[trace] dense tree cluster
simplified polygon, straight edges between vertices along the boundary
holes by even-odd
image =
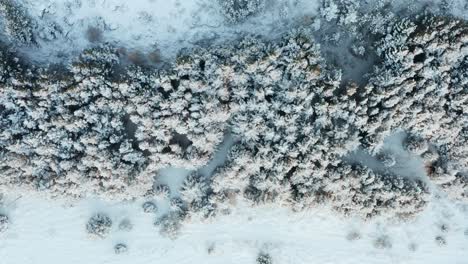
[[[397,129],[402,129],[410,133],[405,143],[405,148],[411,153],[422,156],[428,169],[428,176],[445,189],[449,190],[449,194],[458,198],[468,198],[468,150],[466,146],[468,131],[468,62],[468,25],[466,21],[430,16],[416,21],[402,20],[388,28],[388,33],[380,42],[377,49],[383,60],[382,65],[377,68],[365,89],[369,120],[364,129],[367,135],[365,143],[370,149],[378,149],[385,137]]]
[[[35,44],[36,40],[34,33],[37,26],[34,22],[28,15],[26,11],[13,0],[0,0],[0,17],[3,17],[3,21],[0,22],[0,26],[2,23],[6,34],[11,40],[19,43],[28,45]]]
[[[253,204],[271,202],[288,205],[298,210],[324,204],[346,214],[357,214],[366,218],[381,215],[407,217],[422,211],[428,199],[428,188],[422,180],[405,177],[391,169],[398,160],[392,154],[379,151],[385,138],[400,129],[408,132],[402,146],[410,155],[419,156],[426,162],[429,178],[458,198],[467,197],[467,92],[468,38],[466,22],[444,18],[427,17],[413,21],[401,19],[383,28],[386,32],[375,45],[380,60],[366,85],[342,82],[342,71],[328,65],[306,29],[294,31],[278,40],[266,41],[250,36],[235,44],[191,50],[181,53],[173,64],[161,69],[130,65],[120,50],[107,43],[84,51],[72,64],[43,67],[28,65],[5,47],[0,52],[0,185],[6,189],[11,186],[43,190],[55,195],[82,197],[88,194],[99,194],[109,198],[168,198],[172,196],[168,186],[153,182],[159,171],[165,168],[183,168],[194,171],[184,180],[180,198],[171,197],[170,212],[155,222],[162,232],[174,236],[179,230],[181,221],[192,211],[209,217],[217,212],[228,213],[235,199],[245,199]],[[229,152],[227,162],[210,177],[204,177],[196,170],[210,162],[228,130],[238,140]],[[376,156],[386,169],[378,172],[365,164],[351,164],[344,158],[359,147]],[[109,227],[106,218],[99,217],[90,223],[90,231],[99,235]],[[144,204],[144,211],[153,212],[158,208],[151,202]]]

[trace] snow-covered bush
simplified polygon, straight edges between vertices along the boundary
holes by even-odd
[[[87,223],[86,225],[86,229],[88,233],[97,237],[103,238],[107,236],[110,232],[112,225],[112,221],[107,215],[100,213],[98,213],[90,218]]]
[[[392,248],[392,245],[390,237],[386,235],[383,235],[376,238],[373,243],[374,243],[374,247],[378,249],[388,249]]]
[[[155,186],[150,190],[149,194],[162,199],[166,199],[170,197],[170,189],[167,185],[161,184]]]
[[[114,246],[114,251],[116,254],[120,254],[125,253],[129,250],[128,249],[127,245],[122,243],[119,243]]]
[[[10,223],[8,216],[4,215],[1,215],[0,213],[0,233],[1,233],[5,232],[8,228]]]
[[[404,143],[404,147],[407,151],[411,153],[411,154],[420,155],[427,151],[428,149],[428,143],[423,139],[414,135],[410,135],[405,139]]]
[[[346,239],[349,241],[353,241],[361,239],[361,235],[360,233],[355,231],[353,231],[349,232],[346,236]]]
[[[260,12],[265,8],[267,0],[217,0],[221,6],[221,10],[223,14],[229,22],[235,23],[243,21],[249,17]]]
[[[179,234],[182,225],[181,223],[183,220],[179,213],[175,212],[171,212],[169,213],[164,215],[156,219],[154,223],[155,226],[159,228],[159,231],[161,235],[166,236],[172,239],[176,239]]]
[[[446,246],[447,244],[447,243],[446,239],[442,236],[436,236],[435,239],[436,244],[439,246]]]
[[[144,212],[147,213],[156,213],[157,211],[157,207],[155,203],[150,201],[146,201],[148,202],[143,203],[142,207]]]
[[[175,197],[173,198],[171,198],[169,202],[170,206],[170,209],[175,212],[182,213],[186,211],[187,209],[184,202],[181,198]]]
[[[207,195],[208,187],[206,183],[204,178],[196,173],[193,173],[186,177],[184,181],[180,193],[181,191],[181,197],[186,203],[190,204],[199,202],[203,200]]]
[[[128,232],[132,230],[133,229],[133,225],[131,221],[128,219],[124,219],[119,223],[118,228],[119,230]]]
[[[86,38],[91,42],[99,42],[102,40],[103,36],[102,30],[99,28],[94,26],[90,26],[86,31]]]
[[[256,259],[256,263],[259,264],[271,264],[273,263],[272,260],[271,256],[269,254],[262,252],[260,253],[259,253]]]
[[[413,252],[414,252],[418,249],[418,245],[415,243],[411,243],[408,245],[408,249]]]
[[[396,160],[394,155],[390,153],[384,152],[377,154],[377,156],[378,160],[382,162],[382,164],[386,167],[391,167],[395,165],[396,164]]]

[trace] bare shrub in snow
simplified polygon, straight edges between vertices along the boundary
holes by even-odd
[[[450,229],[448,224],[441,224],[439,227],[441,232],[445,233],[449,232],[449,228]]]
[[[95,236],[103,238],[107,236],[110,232],[112,225],[112,221],[107,215],[100,213],[91,217],[88,221],[86,227],[88,233]]]
[[[86,38],[91,42],[99,42],[101,41],[103,36],[102,35],[102,30],[97,27],[93,26],[90,26],[86,31]]]
[[[351,232],[350,232],[346,235],[346,239],[350,241],[353,241],[361,239],[361,234],[359,232],[353,231]]]
[[[413,252],[414,252],[418,249],[418,245],[414,243],[410,243],[408,246],[408,249]]]
[[[385,152],[381,153],[380,152],[377,156],[378,160],[380,160],[385,167],[391,167],[395,165],[396,163],[395,157],[393,154]]]
[[[114,250],[116,254],[120,254],[125,253],[128,251],[128,248],[126,244],[121,243],[114,245]]]
[[[388,249],[392,248],[392,244],[390,238],[388,236],[384,235],[383,235],[374,240],[374,247],[378,249]]]
[[[447,243],[446,239],[442,236],[436,236],[435,239],[436,244],[439,246],[443,246],[447,245]]]
[[[207,253],[210,255],[214,253],[216,248],[214,243],[211,243],[207,248]]]
[[[171,198],[169,202],[170,202],[170,209],[175,212],[181,213],[186,211],[187,209],[185,203],[181,198],[175,197],[173,198]]]
[[[259,264],[272,264],[273,262],[271,256],[269,254],[265,253],[261,252],[263,253],[259,253],[256,259],[256,263]]]
[[[128,232],[132,230],[133,229],[133,225],[129,219],[124,219],[119,223],[118,228],[119,230]]]
[[[148,202],[143,203],[142,207],[144,212],[147,213],[156,213],[157,211],[157,207],[155,203],[150,201],[146,201]]]
[[[4,215],[0,215],[0,233],[1,233],[5,232],[8,228],[10,223],[8,216]]]
[[[171,212],[169,213],[164,215],[156,219],[154,223],[155,226],[159,228],[160,234],[168,237],[172,239],[176,239],[179,234],[182,226],[181,221],[183,220],[179,214],[179,213],[175,212]]]
[[[150,190],[150,195],[154,195],[156,197],[163,199],[168,199],[170,196],[170,188],[166,185],[162,185],[160,184],[152,188],[151,192]]]

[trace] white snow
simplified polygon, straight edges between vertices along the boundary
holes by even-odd
[[[389,168],[384,167],[383,163],[374,156],[362,149],[358,149],[348,155],[345,159],[347,162],[361,164],[375,171],[380,172],[388,171],[393,173],[396,175],[400,175],[407,178],[427,180],[427,177],[423,161],[420,156],[414,155],[410,153],[403,148],[403,141],[407,134],[401,131],[397,131],[384,139],[384,143],[378,150],[390,154],[395,157],[395,164]]]
[[[184,180],[191,172],[191,171],[186,169],[180,168],[166,168],[168,169],[164,169],[160,170],[156,180],[157,183],[166,185],[170,188],[171,197],[176,197],[180,196],[180,192],[179,192]]]
[[[208,221],[192,220],[183,226],[181,235],[177,239],[172,240],[161,236],[153,225],[156,216],[143,213],[140,201],[114,204],[88,200],[72,205],[63,200],[50,201],[37,196],[28,196],[20,199],[6,209],[11,221],[8,231],[0,235],[0,263],[15,264],[66,263],[70,264],[93,263],[130,263],[135,264],[162,263],[191,263],[220,263],[229,264],[254,263],[256,255],[260,250],[267,250],[271,255],[275,264],[302,264],[319,263],[340,264],[385,263],[466,264],[468,257],[468,236],[463,234],[467,227],[468,213],[445,201],[436,202],[415,221],[407,223],[390,223],[377,220],[365,223],[355,219],[340,218],[324,209],[318,208],[306,213],[293,213],[287,209],[277,207],[273,205],[255,208],[250,208],[240,203],[233,211],[231,215],[219,217]],[[103,240],[90,238],[85,231],[86,222],[90,216],[99,211],[108,214],[114,223],[109,236]],[[388,249],[380,249],[373,247],[374,240],[383,235],[388,235],[393,246]],[[129,232],[116,229],[122,219],[129,219],[135,227]],[[113,248],[116,243],[125,243],[129,249],[127,253],[116,255]],[[359,232],[361,239],[349,242],[346,237],[349,232]],[[435,241],[436,235],[442,235],[447,241],[447,246],[439,246]],[[449,228],[446,234],[440,230],[440,225],[446,223]],[[408,248],[412,242],[418,248],[413,252]],[[208,254],[208,247],[213,247],[212,253]],[[9,199],[16,197],[10,194]]]
[[[171,197],[180,197],[180,190],[185,179],[192,171],[186,169],[180,168],[167,168],[159,171],[158,175],[155,179],[156,184],[163,184],[168,186],[171,193]],[[223,165],[227,158],[228,153],[235,141],[231,133],[227,133],[223,141],[219,146],[212,160],[207,164],[199,169],[198,172],[204,177],[211,177],[216,168]]]
[[[115,43],[131,50],[139,50],[143,52],[161,49],[163,57],[168,58],[173,56],[182,48],[191,47],[202,42],[206,44],[213,44],[225,40],[238,38],[241,33],[249,33],[272,37],[289,30],[287,25],[304,16],[315,15],[319,1],[291,0],[271,0],[265,12],[238,25],[232,25],[226,22],[215,0],[61,0],[25,0],[20,3],[29,13],[32,18],[45,28],[50,28],[49,24],[53,22],[62,29],[62,33],[56,40],[46,41],[40,41],[39,48],[26,47],[21,50],[38,60],[47,61],[67,57],[82,50],[91,44],[86,37],[86,31],[90,26],[103,30],[103,41]]]

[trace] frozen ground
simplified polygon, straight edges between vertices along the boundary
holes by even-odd
[[[351,219],[341,219],[322,209],[317,209],[308,213],[295,214],[285,209],[274,207],[247,208],[239,204],[230,216],[223,216],[204,222],[193,220],[184,225],[180,237],[174,240],[160,236],[152,224],[155,216],[143,213],[141,209],[141,201],[113,204],[108,204],[93,200],[84,201],[73,205],[61,200],[52,201],[33,196],[25,196],[4,208],[12,220],[8,231],[0,235],[0,258],[3,263],[13,264],[66,263],[72,264],[89,263],[131,263],[135,264],[160,263],[224,263],[228,264],[253,263],[259,251],[269,251],[275,264],[300,264],[321,263],[336,264],[387,263],[468,264],[468,236],[464,233],[467,229],[468,212],[440,201],[413,222],[403,224],[382,222],[378,220],[365,223]],[[90,216],[98,211],[107,213],[113,221],[113,228],[108,238],[101,240],[90,238],[85,231],[86,222]],[[124,219],[128,219],[135,225],[131,231],[116,230],[118,223]],[[128,247],[128,253],[116,255],[113,248],[116,243],[125,243]],[[388,248],[378,248],[375,244],[378,239],[386,236],[391,244]],[[447,245],[439,245],[435,240],[435,236],[441,236],[447,241]],[[440,230],[443,224],[447,225],[447,231]]]
[[[36,48],[24,48],[24,52],[31,55],[37,59],[49,61],[54,58],[67,57],[74,52],[78,52],[92,43],[89,38],[87,33],[89,29],[96,29],[101,36],[97,41],[114,42],[132,50],[137,50],[145,52],[159,49],[164,57],[172,57],[181,48],[190,47],[196,44],[211,44],[239,37],[239,33],[250,33],[274,36],[286,30],[287,25],[305,16],[315,15],[319,3],[313,1],[281,0],[271,1],[266,10],[259,16],[239,25],[234,25],[227,22],[220,11],[217,1],[209,0],[136,0],[132,1],[120,0],[47,0],[41,1],[27,0],[21,2],[31,15],[46,32],[51,30],[51,25],[56,25],[59,30],[55,30],[57,37],[48,41],[41,41]]]
[[[48,62],[66,59],[78,53],[85,48],[100,42],[111,42],[132,52],[148,53],[161,52],[162,58],[171,59],[181,49],[201,45],[211,45],[235,39],[246,34],[253,34],[273,38],[295,28],[302,26],[311,26],[321,33],[329,30],[320,26],[327,21],[318,19],[322,1],[316,0],[268,0],[263,11],[237,24],[226,21],[217,0],[135,0],[131,1],[121,0],[26,0],[18,2],[28,13],[37,28],[38,46],[22,46],[21,51],[38,61]],[[401,0],[392,1],[380,0],[378,1],[361,1],[363,9],[390,4],[395,10],[407,9],[414,13],[422,13],[421,9],[443,11],[466,20],[468,7],[465,0],[424,0],[408,2]],[[326,9],[328,17],[336,16],[340,12],[334,4]],[[358,75],[362,66],[351,65]],[[330,52],[343,53],[342,50],[331,49]],[[351,15],[348,19],[352,24],[353,20]],[[346,61],[349,65],[354,62]],[[364,60],[360,64],[367,64]],[[325,47],[324,51],[331,48]]]

